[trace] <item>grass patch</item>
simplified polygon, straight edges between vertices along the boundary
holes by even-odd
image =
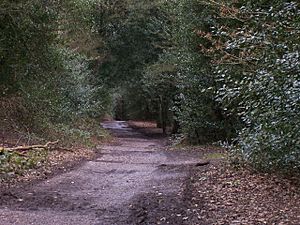
[[[216,152],[212,153],[209,153],[205,154],[204,158],[210,160],[214,160],[223,159],[227,158],[227,154],[223,153]]]
[[[79,119],[70,124],[48,124],[44,127],[44,131],[42,135],[43,139],[47,141],[50,140],[59,140],[60,145],[67,147],[81,147],[92,148],[101,142],[107,141],[111,138],[109,133],[99,125],[101,124],[97,120],[89,119]]]

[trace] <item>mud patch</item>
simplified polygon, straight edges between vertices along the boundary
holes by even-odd
[[[52,209],[52,210],[67,211],[79,211],[96,208],[92,205],[90,199],[86,198],[85,199],[73,197],[73,198],[68,197],[60,193],[56,192],[51,193],[49,192],[27,192],[26,194],[20,195],[16,193],[7,193],[1,196],[1,202],[3,202],[2,207],[7,208],[11,208],[16,209],[20,211],[36,211]]]
[[[182,182],[182,186],[179,190],[175,191],[177,188],[173,190],[169,191],[169,193],[165,194],[158,191],[150,193],[145,193],[135,197],[132,201],[132,205],[130,207],[130,215],[128,219],[126,224],[141,225],[165,224],[176,225],[183,225],[202,224],[198,217],[196,213],[193,209],[192,202],[192,198],[191,191],[193,180],[188,177]]]
[[[155,193],[149,193],[138,196],[133,202],[131,209],[131,214],[127,221],[127,224],[138,224],[142,225],[151,224],[175,224],[173,225],[183,224],[184,218],[186,216],[186,212],[188,208],[185,199],[177,195],[159,195]]]

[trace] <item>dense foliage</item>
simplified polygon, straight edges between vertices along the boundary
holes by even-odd
[[[300,167],[299,162],[300,147],[299,142],[299,103],[300,97],[299,80],[299,31],[300,13],[298,3],[287,1],[278,1],[274,2],[264,1],[235,1],[225,3],[221,1],[213,1],[201,2],[189,0],[183,1],[174,9],[181,24],[179,31],[175,28],[174,34],[180,37],[174,41],[180,46],[175,49],[179,67],[178,77],[181,82],[179,116],[183,132],[190,136],[195,132],[197,140],[201,141],[210,133],[217,135],[209,140],[229,138],[236,132],[237,136],[230,149],[234,161],[249,163],[256,168],[264,170],[275,170],[298,171]]]
[[[152,102],[143,87],[143,71],[147,65],[156,62],[165,45],[165,38],[160,34],[164,31],[161,23],[165,20],[165,16],[159,9],[159,5],[157,1],[150,2],[142,1],[118,1],[110,0],[108,1],[100,1],[96,9],[95,16],[95,22],[97,31],[103,38],[105,45],[101,50],[107,52],[99,72],[101,76],[110,87],[115,89],[116,94],[115,96],[117,112],[117,117],[121,119],[136,118],[146,118],[150,119],[154,117],[158,107],[153,107]]]
[[[29,1],[25,0],[14,2],[4,0],[0,4],[0,58],[1,90],[1,119],[3,116],[14,129],[22,129],[30,133],[38,133],[46,138],[52,133],[59,136],[69,130],[76,121],[85,117],[97,118],[110,110],[110,97],[101,80],[95,75],[98,53],[94,49],[102,43],[101,38],[91,40],[94,36],[91,10],[94,5],[94,1]],[[17,109],[21,112],[8,116],[7,112]],[[81,131],[77,130],[78,135],[81,135]],[[61,125],[67,128],[61,130]]]
[[[242,159],[260,169],[294,169],[298,170],[300,165],[299,127],[300,94],[299,83],[300,79],[299,58],[300,11],[296,2],[277,1],[274,5],[256,5],[234,9],[226,9],[232,11],[232,15],[238,23],[230,26],[220,23],[212,30],[212,36],[207,37],[212,40],[219,40],[219,52],[212,51],[215,59],[214,70],[219,84],[218,99],[226,110],[239,116],[243,123],[243,128],[239,132],[237,142],[232,149],[234,156],[240,155]]]

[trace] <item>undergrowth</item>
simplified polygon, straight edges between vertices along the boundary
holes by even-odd
[[[3,130],[3,141],[5,138],[5,142],[1,143],[0,146],[0,182],[6,180],[25,174],[28,171],[32,169],[36,169],[45,165],[48,161],[48,149],[36,149],[24,152],[24,153],[9,151],[1,147],[1,145],[12,146],[22,146],[36,144],[44,144],[50,141],[59,141],[58,146],[65,149],[80,151],[80,149],[95,148],[98,143],[111,139],[109,133],[102,128],[97,120],[93,119],[78,119],[69,124],[54,124],[49,122],[41,124],[39,128],[30,132],[19,127],[15,127],[1,126]]]
[[[47,162],[47,158],[48,152],[47,150],[42,149],[31,151],[30,151],[25,155],[21,155],[21,154],[17,152],[13,152],[2,149],[0,152],[0,181],[1,181],[14,177],[18,175],[23,175],[25,171],[37,168],[41,166],[45,163]]]

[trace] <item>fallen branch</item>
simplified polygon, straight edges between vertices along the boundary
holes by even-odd
[[[3,148],[3,150],[8,151],[26,151],[36,149],[46,149],[50,148],[50,146],[57,144],[59,141],[58,140],[54,142],[48,142],[44,145],[37,145],[25,146],[21,146],[10,148]]]

